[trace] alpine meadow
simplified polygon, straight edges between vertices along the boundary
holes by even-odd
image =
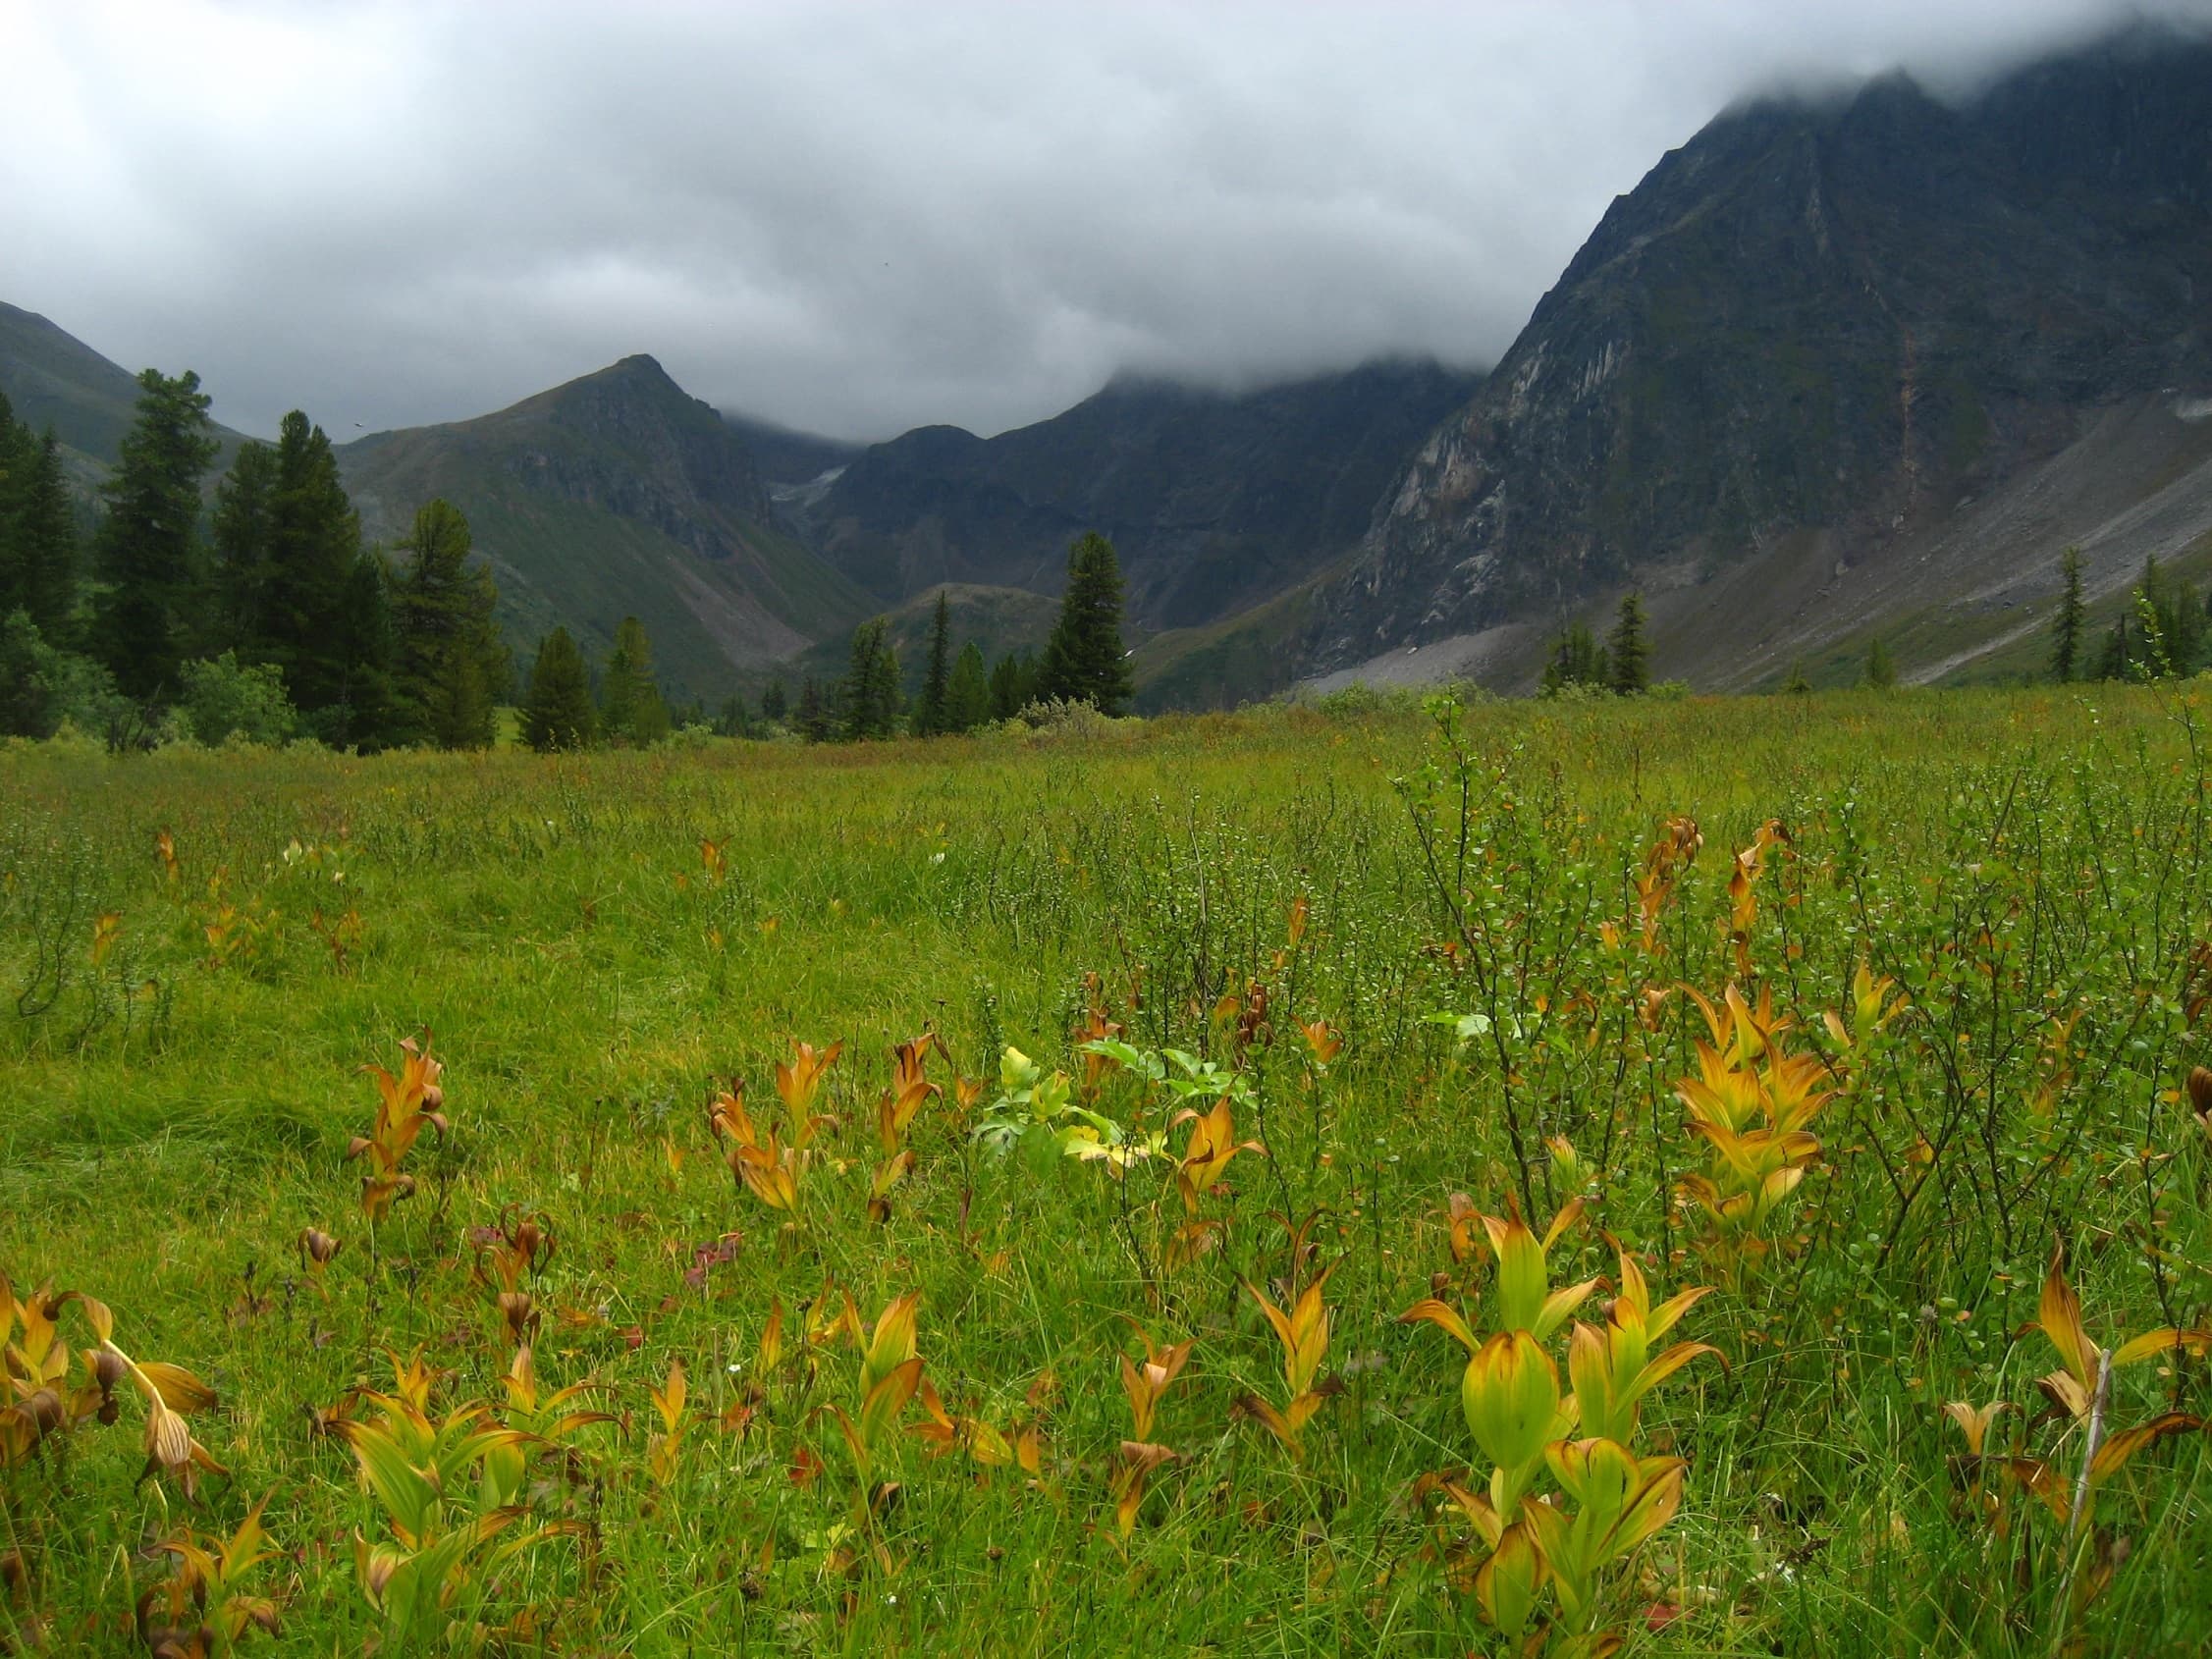
[[[0,1657],[813,1655],[2181,1658],[2212,1652],[2212,15],[2201,0],[1655,7],[814,6],[466,8],[100,3],[0,11],[13,53],[0,288],[161,366],[128,369],[32,310],[0,311]]]

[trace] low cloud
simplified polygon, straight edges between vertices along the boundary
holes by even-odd
[[[2142,12],[2090,0],[1593,1],[1570,5],[722,5],[34,3],[0,0],[14,84],[0,115],[0,298],[40,311],[127,366],[197,367],[231,423],[262,432],[298,404],[334,432],[466,417],[638,350],[712,402],[827,433],[869,438],[939,420],[989,432],[1053,413],[1122,369],[1244,383],[1408,351],[1478,363],[1499,355],[1609,201],[1729,101],[1762,88],[1845,81],[1900,65],[1951,86]]]

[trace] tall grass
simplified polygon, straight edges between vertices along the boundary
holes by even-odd
[[[557,1243],[522,1275],[542,1386],[593,1381],[597,1411],[514,1500],[547,1534],[471,1580],[461,1623],[519,1651],[1504,1651],[1473,1589],[1485,1549],[1435,1478],[1481,1479],[1454,1349],[1397,1316],[1437,1293],[1485,1330],[1493,1299],[1485,1250],[1454,1251],[1453,1216],[1587,1205],[1550,1251],[1554,1284],[1601,1275],[1587,1320],[1619,1289],[1616,1240],[1664,1295],[1711,1283],[1679,1331],[1721,1350],[1645,1400],[1640,1450],[1687,1459],[1679,1513],[1607,1580],[1606,1625],[1647,1652],[2200,1651],[2212,1635],[2212,1482],[2201,1429],[2144,1446],[2071,1528],[1994,1461],[2041,1459],[2072,1482],[2086,1424],[2036,1420],[2053,1350],[2034,1323],[2054,1244],[2097,1342],[2207,1320],[2212,1130],[2192,1117],[2212,965],[2198,694],[1958,693],[1575,706],[1478,703],[1438,721],[1406,707],[1161,720],[1103,737],[529,757],[0,753],[0,1270],[99,1297],[131,1353],[186,1364],[221,1392],[193,1431],[227,1470],[188,1502],[121,1428],[86,1420],[0,1471],[0,1548],[25,1564],[0,1631],[40,1619],[56,1648],[123,1651],[161,1536],[227,1533],[265,1493],[284,1652],[409,1646],[364,1594],[353,1542],[388,1537],[388,1515],[315,1418],[421,1349],[441,1404],[508,1400],[498,1230],[533,1215]],[[1804,1178],[1734,1255],[1684,1184],[1714,1165],[1677,1092],[1728,986],[1771,1007],[1830,1091]],[[765,1140],[793,1040],[842,1043],[794,1211],[772,1209],[734,1181],[706,1106],[734,1078]],[[1181,1050],[1236,1071],[1235,1137],[1265,1144],[1185,1200],[1174,1177],[1191,1130],[1160,1088],[1109,1067],[1087,1095],[1081,1037],[1108,1022],[1139,1051]],[[453,1127],[413,1145],[414,1191],[371,1228],[346,1150],[377,1112],[370,1078],[428,1027]],[[1152,1152],[1124,1177],[1032,1139],[1001,1156],[969,1136],[1011,1045]],[[832,1407],[857,1421],[878,1312],[918,1292],[916,1353],[952,1432],[933,1439],[918,1395],[858,1481]],[[1285,1358],[1263,1311],[1329,1265],[1327,1389],[1291,1453],[1248,1404],[1285,1399]],[[892,1044],[942,1039],[887,1221],[867,1214]],[[2202,1358],[2183,1348],[2113,1375],[2112,1423],[2212,1410]],[[1136,1435],[1120,1374],[1141,1328],[1191,1353]],[[1646,949],[1637,884],[1672,817],[1693,819],[1702,848],[1667,877]],[[1942,1406],[2006,1398],[1978,1463]],[[1163,1448],[1122,1528],[1130,1439]],[[1730,891],[1738,855],[1773,824],[1755,875]],[[1855,1024],[1860,996],[1884,980],[1893,1013]],[[326,1267],[300,1254],[309,1227],[344,1241]]]

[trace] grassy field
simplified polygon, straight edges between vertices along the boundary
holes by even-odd
[[[356,1652],[1510,1653],[2200,1653],[2212,1639],[2208,1211],[2212,936],[2200,693],[2101,689],[1570,706],[1481,704],[1439,721],[1405,707],[1162,720],[1085,737],[531,758],[0,752],[0,1263],[15,1293],[0,1409],[0,1650]],[[267,1543],[207,1555],[258,1512]]]

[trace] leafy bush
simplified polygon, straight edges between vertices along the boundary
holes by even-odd
[[[299,721],[287,695],[280,670],[268,665],[241,665],[228,650],[216,659],[185,664],[180,671],[184,685],[178,711],[189,735],[204,746],[215,746],[234,739],[247,743],[274,746],[288,742],[299,730]]]
[[[131,706],[121,697],[107,669],[87,658],[55,648],[45,640],[27,613],[17,610],[0,622],[0,733],[40,739],[52,737],[66,725],[84,732],[101,733],[109,728],[119,712]]]

